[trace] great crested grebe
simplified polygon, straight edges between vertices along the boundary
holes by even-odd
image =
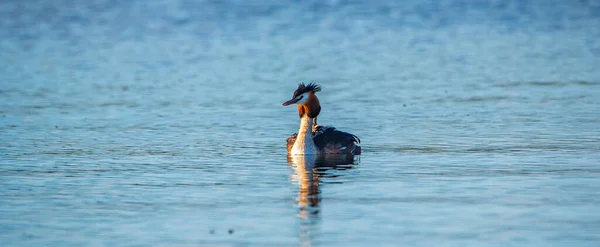
[[[320,86],[313,83],[306,85],[301,82],[295,91],[292,98],[284,103],[283,106],[288,106],[294,104],[298,105],[298,112],[301,120],[298,134],[292,134],[287,140],[287,152],[294,155],[299,154],[336,154],[361,155],[360,139],[355,135],[337,130],[333,127],[317,125],[316,119],[321,109],[319,101],[315,94],[321,90]]]

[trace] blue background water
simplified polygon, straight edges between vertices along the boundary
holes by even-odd
[[[594,1],[244,1],[0,1],[0,246],[350,246],[445,245],[598,246],[600,242],[600,69],[600,2]],[[319,169],[286,158],[285,139],[299,127],[295,109],[281,107],[301,80],[322,83],[320,123],[332,125],[361,137],[364,154],[355,164]]]

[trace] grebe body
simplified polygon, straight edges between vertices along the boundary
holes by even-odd
[[[314,154],[318,155],[329,154],[338,154],[361,155],[360,139],[356,136],[346,132],[340,131],[333,127],[320,125],[316,124],[316,119],[320,112],[321,108],[319,101],[315,94],[321,90],[320,86],[313,83],[306,85],[302,82],[295,91],[292,98],[284,103],[283,106],[288,106],[293,104],[297,105],[300,119],[300,126],[297,134],[292,134],[287,140],[287,150],[289,154],[296,155],[307,155]]]

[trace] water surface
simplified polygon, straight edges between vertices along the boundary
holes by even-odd
[[[414,1],[393,4],[382,1],[369,2],[275,1],[259,4],[232,1],[201,2],[181,1],[4,1],[0,3],[0,240],[1,246],[395,246],[399,245],[594,246],[600,244],[600,122],[598,112],[600,100],[600,7],[595,1]],[[284,140],[299,127],[295,108],[280,107],[301,81],[321,83],[323,91],[318,94],[323,109],[318,121],[355,134],[362,139],[363,155],[350,163],[320,167],[317,161],[287,159]]]

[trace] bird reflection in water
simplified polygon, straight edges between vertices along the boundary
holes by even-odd
[[[333,175],[327,170],[343,170],[350,169],[359,162],[351,155],[318,155],[288,155],[288,164],[295,170],[291,178],[300,184],[299,193],[297,199],[297,205],[299,209],[298,217],[300,220],[300,230],[301,246],[310,246],[314,237],[315,233],[320,217],[320,208],[321,196],[320,185],[321,183],[320,178],[334,178],[340,175]]]

